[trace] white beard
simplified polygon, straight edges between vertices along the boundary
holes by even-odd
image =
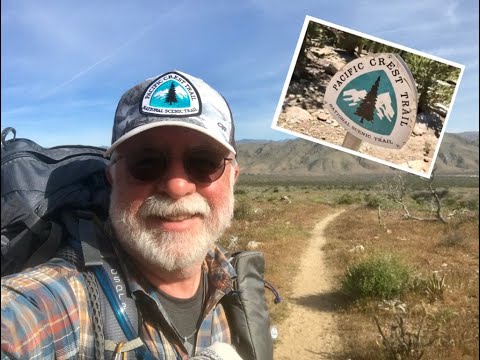
[[[118,240],[128,253],[141,263],[142,261],[170,272],[187,268],[203,260],[209,250],[223,233],[230,226],[233,215],[234,201],[232,180],[230,190],[222,199],[216,208],[212,208],[201,194],[195,193],[175,201],[168,197],[162,196],[152,196],[146,199],[139,209],[137,214],[131,213],[128,205],[122,208],[113,195],[109,211],[112,226]],[[201,216],[203,224],[199,227],[188,231],[178,232],[167,232],[161,229],[153,229],[147,228],[145,220],[149,217],[156,216],[164,216],[190,215],[196,214]]]

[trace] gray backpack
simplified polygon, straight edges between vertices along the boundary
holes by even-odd
[[[2,277],[42,263],[56,256],[66,258],[81,268],[87,282],[91,304],[94,314],[95,346],[96,358],[111,357],[111,343],[136,339],[138,319],[136,305],[132,299],[127,300],[127,319],[117,318],[118,311],[114,311],[118,293],[109,293],[112,283],[118,281],[125,288],[122,276],[102,278],[102,274],[120,273],[115,257],[107,255],[99,249],[102,233],[93,219],[102,222],[107,220],[110,188],[105,176],[105,167],[108,161],[103,156],[105,149],[91,146],[59,146],[45,149],[29,139],[17,139],[15,129],[7,128],[2,131],[1,160],[1,273]],[[245,251],[231,255],[231,262],[238,274],[234,290],[222,299],[232,331],[234,345],[243,359],[273,359],[273,351],[269,319],[265,297],[265,285],[275,293],[275,302],[281,301],[278,295],[264,279],[264,259],[262,253]],[[140,341],[135,351],[136,358],[149,358],[145,353],[145,348]],[[128,334],[123,326],[126,320],[135,334]],[[10,132],[14,136],[7,141]]]

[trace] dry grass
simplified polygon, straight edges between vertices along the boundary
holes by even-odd
[[[433,345],[426,347],[423,359],[478,359],[478,353],[478,221],[476,217],[456,218],[446,225],[436,222],[418,222],[404,219],[397,213],[390,213],[385,216],[386,229],[377,226],[377,212],[361,207],[345,212],[332,226],[327,229],[327,236],[330,241],[327,251],[331,268],[340,279],[344,272],[346,266],[372,253],[394,253],[411,267],[415,276],[426,280],[434,273],[445,276],[446,288],[442,297],[432,299],[421,289],[407,293],[399,300],[407,305],[407,315],[415,322],[421,316],[409,313],[422,305],[426,308],[428,322],[425,326],[424,332],[434,337]],[[387,359],[386,355],[379,351],[379,335],[372,317],[380,312],[376,307],[380,301],[371,301],[346,307],[340,315],[340,323],[347,324],[342,327],[342,334],[357,334],[353,336],[342,336],[348,356],[352,359]],[[348,250],[360,244],[366,248],[365,252],[353,253]],[[393,313],[379,314],[388,324]],[[445,236],[461,240],[445,245]]]
[[[318,221],[332,211],[332,207],[328,205],[323,205],[313,202],[303,190],[297,191],[286,191],[285,188],[272,187],[248,188],[245,193],[237,190],[236,199],[236,204],[242,206],[241,219],[234,219],[232,226],[220,240],[221,245],[228,248],[229,243],[232,236],[238,237],[236,250],[245,249],[250,241],[255,241],[260,243],[258,250],[264,253],[266,264],[266,271],[265,278],[273,285],[283,298],[288,298],[291,293],[291,284],[298,270],[299,264],[298,260],[302,253],[306,243],[309,239],[311,230]],[[288,315],[286,301],[276,305],[273,304],[273,294],[267,291],[267,298],[269,305],[273,324],[281,322]],[[288,196],[290,202],[282,200],[282,196]]]
[[[330,267],[338,282],[338,290],[347,267],[374,254],[393,254],[404,262],[411,270],[417,285],[397,300],[406,305],[405,328],[418,330],[422,313],[419,308],[424,309],[427,315],[422,330],[425,343],[431,340],[432,344],[425,347],[422,359],[477,359],[479,354],[478,337],[478,293],[479,289],[478,274],[479,256],[478,211],[471,211],[465,214],[456,216],[445,225],[438,222],[420,222],[404,219],[394,207],[386,207],[383,216],[385,228],[378,225],[377,210],[365,206],[367,193],[371,192],[371,187],[350,191],[332,186],[307,185],[277,186],[261,184],[256,186],[244,185],[237,187],[236,197],[238,213],[232,227],[221,239],[221,244],[227,247],[233,235],[237,238],[237,250],[246,248],[248,242],[253,240],[261,243],[258,249],[266,255],[266,277],[287,301],[291,293],[291,286],[299,266],[299,259],[314,226],[320,219],[340,206],[348,209],[327,228],[328,243],[324,247]],[[354,303],[340,299],[337,317],[344,350],[340,358],[355,360],[371,360],[390,359],[383,349],[381,338],[373,317],[378,316],[381,323],[387,327],[393,324],[395,313],[387,310],[379,311],[380,300],[365,300]],[[424,286],[433,273],[445,276],[446,287],[440,297],[432,299],[427,296]],[[274,325],[282,321],[288,314],[286,304],[273,305],[273,296],[267,293]],[[459,188],[449,192],[452,198],[467,197],[479,190]],[[358,253],[350,250],[361,244],[366,250]],[[352,205],[338,205],[348,199],[355,199]],[[281,200],[286,195],[291,202]]]

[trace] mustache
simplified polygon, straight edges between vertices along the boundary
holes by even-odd
[[[210,215],[211,209],[206,199],[196,192],[186,197],[184,197],[177,200],[174,200],[169,197],[160,196],[158,195],[147,198],[139,209],[139,215],[143,218],[154,216],[159,217],[166,217],[188,215],[186,216],[200,215],[206,217]]]

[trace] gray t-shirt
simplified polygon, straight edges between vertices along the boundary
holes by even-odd
[[[158,295],[161,303],[177,331],[183,339],[184,345],[188,351],[189,355],[192,356],[194,351],[196,335],[201,318],[206,290],[206,277],[203,273],[199,286],[195,294],[191,298],[183,299],[173,297],[157,289]]]

